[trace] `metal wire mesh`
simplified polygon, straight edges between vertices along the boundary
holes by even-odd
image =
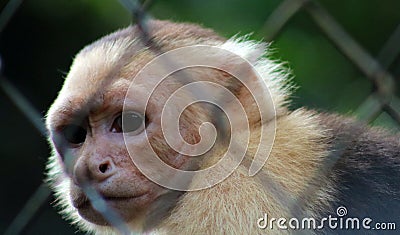
[[[266,40],[270,41],[277,37],[285,28],[289,21],[298,13],[305,12],[311,17],[320,30],[341,53],[364,74],[364,77],[372,83],[374,88],[370,94],[356,110],[355,114],[361,119],[370,123],[383,113],[388,114],[400,126],[400,101],[395,92],[395,79],[388,69],[400,53],[400,23],[384,45],[376,58],[372,56],[355,40],[344,29],[330,14],[330,13],[315,0],[283,0],[280,4],[267,19],[262,29],[264,33]],[[48,203],[50,192],[46,185],[42,184],[26,203],[8,228],[5,234],[21,234],[33,218],[41,213],[40,208],[44,203]],[[42,135],[46,136],[47,134],[42,122],[42,117],[12,84],[12,78],[8,79],[1,75],[0,82],[0,87],[30,122],[35,126]],[[142,39],[146,45],[152,45],[151,49],[156,51],[160,50],[155,44],[151,43],[151,36],[147,30],[146,21],[149,16],[146,11],[152,6],[153,2],[147,1],[142,5],[138,1],[130,0],[119,0],[132,15],[134,22],[138,24],[142,34]],[[103,200],[88,184],[83,189],[94,205],[98,205],[98,210],[103,213],[107,220],[117,227],[122,234],[130,233],[122,220],[106,206]],[[0,34],[22,1],[10,0],[0,15]],[[337,159],[338,155],[332,158]]]

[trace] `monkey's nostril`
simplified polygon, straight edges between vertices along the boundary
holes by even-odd
[[[114,164],[112,159],[109,157],[105,157],[96,161],[96,159],[91,159],[88,164],[88,169],[90,174],[93,178],[95,180],[104,180],[109,177],[113,175],[116,171],[115,172],[116,168]]]
[[[99,165],[99,169],[101,173],[105,173],[109,168],[109,163],[104,163]]]

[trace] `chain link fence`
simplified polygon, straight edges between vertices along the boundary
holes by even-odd
[[[359,107],[355,108],[354,115],[366,122],[373,122],[380,114],[385,113],[396,123],[400,126],[400,100],[396,94],[396,84],[395,77],[389,69],[400,56],[400,22],[386,42],[382,46],[380,51],[376,57],[373,56],[357,42],[331,14],[316,0],[283,0],[279,4],[266,19],[264,26],[261,30],[266,41],[274,41],[280,33],[284,32],[288,23],[298,14],[305,13],[310,16],[314,24],[319,28],[319,32],[327,37],[332,45],[351,63],[356,67],[371,84],[373,88],[368,96]],[[26,202],[6,230],[5,234],[29,234],[29,225],[35,222],[34,218],[41,214],[43,206],[51,201],[50,191],[46,185],[42,183]],[[9,99],[35,128],[46,138],[47,134],[43,124],[41,114],[33,108],[31,104],[13,83],[12,77],[5,77],[2,72],[0,80],[0,88]],[[136,1],[122,0],[119,2],[131,13],[134,22],[140,25],[142,30],[142,39],[146,44],[151,45],[151,36],[146,30],[146,20],[149,16],[147,11],[158,2],[147,1],[142,4]],[[10,0],[4,7],[0,15],[0,34],[11,20],[23,0]],[[123,222],[107,208],[99,209],[106,218],[124,234],[130,233]],[[84,190],[92,202],[102,202],[101,197],[88,185]],[[6,61],[0,61],[0,67],[3,71]],[[159,50],[155,45],[151,50]]]

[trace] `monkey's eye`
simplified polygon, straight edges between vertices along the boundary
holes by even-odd
[[[144,129],[145,123],[145,117],[142,115],[138,113],[134,112],[125,112],[115,118],[111,128],[111,132],[117,133],[121,133],[136,132],[132,134],[137,134]]]
[[[80,144],[84,142],[86,138],[87,132],[87,131],[84,127],[77,125],[73,124],[69,124],[62,128],[61,133],[63,137],[68,143],[73,144]]]

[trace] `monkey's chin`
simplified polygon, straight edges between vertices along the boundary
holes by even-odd
[[[109,209],[114,211],[124,222],[128,223],[136,220],[140,218],[143,213],[143,209],[141,207],[142,203],[141,203],[146,195],[142,195],[137,197],[120,197],[104,198],[105,201]],[[86,200],[86,201],[82,203],[77,206],[78,212],[81,217],[89,222],[99,225],[104,226],[110,226],[110,224],[107,220],[101,213],[94,209],[93,205],[90,201]]]

